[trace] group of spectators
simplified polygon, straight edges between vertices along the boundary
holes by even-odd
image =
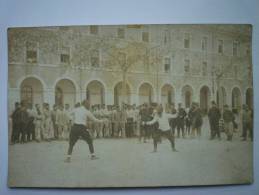
[[[147,122],[152,121],[157,112],[157,107],[163,107],[163,112],[173,114],[177,116],[169,119],[169,123],[172,135],[178,138],[184,138],[188,137],[193,138],[201,136],[204,117],[204,113],[200,108],[198,103],[193,102],[189,108],[183,108],[181,102],[176,106],[173,104],[167,104],[164,106],[156,103],[144,104],[139,106],[124,104],[120,106],[116,105],[95,105],[91,106],[90,111],[96,118],[104,121],[100,123],[92,120],[87,120],[87,128],[92,138],[125,138],[138,137],[139,141],[147,142],[147,139],[152,138],[154,130],[158,128],[157,122],[149,126]],[[22,143],[33,141],[37,141],[68,140],[72,125],[74,120],[73,109],[82,106],[78,102],[72,109],[69,104],[61,105],[53,105],[52,110],[47,102],[42,105],[36,104],[37,105],[28,104],[25,100],[20,103],[16,102],[14,111],[11,115],[12,125],[11,144]],[[210,126],[210,139],[212,140],[216,138],[221,139],[221,133],[225,132],[228,141],[232,140],[233,134],[238,128],[242,128],[242,134],[243,140],[247,140],[248,134],[253,140],[253,111],[247,105],[243,105],[242,111],[238,113],[237,109],[232,110],[225,104],[222,111],[213,100],[211,106],[207,112]],[[237,119],[242,117],[242,121]]]

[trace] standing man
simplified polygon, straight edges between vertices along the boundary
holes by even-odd
[[[41,112],[40,105],[38,104],[35,105],[36,110],[35,115],[35,122],[34,120],[35,128],[35,138],[36,142],[40,142],[43,134],[43,113]]]
[[[243,120],[243,140],[244,142],[247,138],[247,134],[249,131],[249,134],[252,141],[253,139],[253,135],[252,120],[252,112],[247,105],[243,105],[242,122]]]
[[[103,122],[103,120],[100,120],[95,117],[94,116],[89,110],[90,105],[88,101],[86,100],[85,99],[82,103],[82,106],[75,108],[72,114],[74,115],[74,123],[71,130],[69,137],[69,146],[67,154],[67,158],[66,158],[65,162],[70,162],[73,149],[74,146],[80,137],[87,142],[91,154],[91,158],[92,160],[97,159],[97,158],[94,153],[94,148],[92,139],[88,130],[86,126],[88,118],[96,122]]]
[[[54,138],[57,139],[58,139],[58,127],[56,119],[57,119],[57,114],[58,110],[57,109],[57,105],[54,104],[53,106],[53,110],[51,112],[51,117],[53,125],[54,134]]]
[[[211,108],[209,110],[208,115],[211,132],[211,135],[210,140],[213,140],[217,134],[218,139],[221,139],[219,127],[219,121],[221,117],[221,114],[219,108],[217,106],[215,101],[212,101],[211,104]]]
[[[15,102],[15,108],[11,116],[12,120],[12,129],[11,140],[11,144],[15,144],[18,140],[19,142],[19,118],[20,104],[19,102]]]
[[[22,101],[21,103],[21,107],[19,112],[18,113],[19,129],[18,140],[20,136],[21,133],[21,138],[20,143],[26,143],[26,136],[27,128],[29,117],[27,110],[27,103],[26,101]]]
[[[153,134],[153,142],[154,148],[153,152],[157,152],[157,144],[160,139],[161,136],[165,137],[169,140],[171,145],[172,151],[176,151],[175,146],[175,144],[174,135],[172,135],[171,130],[169,123],[169,119],[174,118],[176,118],[176,114],[172,114],[163,112],[163,108],[160,104],[160,106],[158,106],[156,115],[154,116],[153,120],[152,120],[148,122],[143,122],[143,124],[150,125],[157,123],[158,123],[158,128],[156,129],[155,130]]]
[[[30,103],[28,106],[27,112],[28,114],[28,122],[26,130],[27,128],[27,142],[34,140],[35,140],[35,127],[34,123],[35,115],[32,104]]]
[[[182,132],[182,136],[183,138],[185,137],[184,126],[185,118],[186,114],[185,110],[181,107],[181,103],[178,104],[178,108],[177,123],[177,135],[178,139],[180,137],[180,133]]]
[[[57,110],[56,122],[58,129],[58,138],[61,139],[65,140],[68,136],[66,136],[66,135],[68,131],[68,118],[65,111],[64,112],[64,107],[61,105],[59,108],[58,112]]]
[[[141,108],[139,113],[140,117],[140,122],[141,120],[140,125],[141,123],[140,127],[139,142],[141,142],[142,137],[145,144],[146,143],[147,135],[148,127],[146,123],[147,122],[152,120],[150,114],[149,116],[149,112],[147,104],[143,104]]]
[[[232,141],[233,133],[233,125],[234,115],[232,111],[230,110],[228,105],[224,105],[223,118],[224,122],[224,126],[225,132],[227,136],[227,140],[230,141]]]

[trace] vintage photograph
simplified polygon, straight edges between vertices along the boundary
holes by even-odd
[[[253,92],[252,49],[252,26],[243,24],[194,24],[177,25],[173,24],[132,24],[128,25],[105,25],[8,28],[8,82],[9,148],[8,179],[8,187],[46,187],[79,188],[121,187],[149,187],[242,184],[249,184],[253,182]]]

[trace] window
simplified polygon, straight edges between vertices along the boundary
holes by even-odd
[[[168,73],[169,72],[170,72],[171,67],[171,63],[170,58],[165,58],[164,61],[165,59],[164,68],[164,72]]]
[[[99,51],[97,50],[93,50],[91,53],[90,62],[92,67],[99,67],[100,65],[99,55]]]
[[[26,45],[26,62],[29,63],[37,63],[37,56],[38,58],[37,54],[38,46],[36,42],[27,42]]]
[[[147,32],[142,32],[142,41],[147,42],[149,42],[149,33]]]
[[[239,43],[238,41],[234,41],[233,44],[233,56],[237,56],[238,55]]]
[[[60,53],[60,62],[64,64],[69,64],[70,62],[70,48],[68,47],[63,47],[59,50],[61,50]]]
[[[186,33],[184,36],[184,48],[186,48],[186,49],[190,48],[190,35]]]
[[[207,75],[207,63],[208,62],[204,61],[202,63],[202,75],[205,76]]]
[[[121,28],[120,27],[117,31],[117,34],[118,38],[124,39],[125,37],[125,29]]]
[[[70,56],[67,54],[62,54],[61,53],[60,58],[61,63],[68,64],[69,64],[70,60]]]
[[[31,86],[23,86],[21,90],[21,100],[24,101],[25,101],[30,104],[33,104],[33,90]]]
[[[207,37],[203,37],[202,40],[202,51],[206,51],[207,50],[208,38]]]
[[[223,40],[218,40],[218,52],[219,54],[223,54]]]
[[[97,35],[98,33],[98,26],[94,25],[91,25],[90,28],[90,34]]]
[[[190,72],[190,60],[189,59],[185,59],[184,63],[185,61],[184,70],[186,73]]]

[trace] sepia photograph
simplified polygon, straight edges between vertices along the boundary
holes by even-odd
[[[252,25],[246,24],[126,24],[121,25],[56,26],[36,27],[16,27],[8,29],[8,144],[8,187],[89,188],[154,187],[212,185],[253,184],[253,110]]]

